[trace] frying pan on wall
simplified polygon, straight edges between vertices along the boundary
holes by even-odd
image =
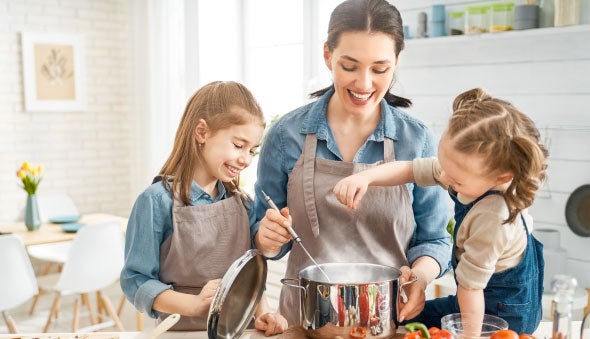
[[[570,229],[576,234],[583,237],[590,237],[590,183],[576,188],[569,197],[566,203],[565,214],[567,223]]]

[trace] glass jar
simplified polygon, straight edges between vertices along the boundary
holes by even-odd
[[[459,12],[450,12],[449,15],[449,34],[452,35],[463,35],[465,26],[464,19],[464,14],[466,14],[462,11],[457,11]]]
[[[580,21],[580,11],[581,7],[580,0],[555,0],[555,9],[554,7],[555,15],[555,26],[578,25]]]
[[[488,32],[489,24],[488,11],[489,13],[489,6],[483,5],[477,5],[473,6],[468,6],[466,9],[465,30],[465,34],[478,34]]]
[[[490,6],[490,21],[489,32],[496,32],[507,31],[512,30],[514,19],[514,2],[501,2],[499,3],[492,3]]]

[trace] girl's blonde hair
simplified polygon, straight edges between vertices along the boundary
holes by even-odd
[[[242,84],[231,81],[216,81],[203,86],[189,99],[178,127],[172,151],[160,172],[164,186],[172,193],[175,198],[180,200],[186,205],[191,205],[189,197],[194,174],[198,164],[202,161],[202,151],[196,139],[196,129],[201,118],[205,121],[210,132],[214,134],[219,131],[235,125],[242,125],[253,122],[259,123],[261,127],[265,127],[264,116],[260,106],[250,91]],[[239,176],[230,181],[223,183],[229,196],[240,194],[244,199],[248,197],[246,193],[239,188]]]
[[[483,156],[487,174],[513,173],[514,177],[508,188],[503,194],[509,209],[509,216],[505,223],[512,223],[520,212],[532,204],[537,191],[546,177],[548,151],[540,140],[540,135],[533,121],[507,101],[492,97],[479,87],[462,93],[455,98],[453,105],[453,113],[446,134],[456,150],[466,154],[475,154]]]

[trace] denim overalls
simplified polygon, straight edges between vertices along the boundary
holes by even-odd
[[[539,325],[542,315],[543,273],[544,269],[543,250],[543,245],[529,233],[525,220],[521,216],[527,235],[527,245],[522,259],[518,265],[504,271],[493,274],[484,290],[485,306],[485,313],[501,317],[508,322],[509,328],[519,333],[532,334]],[[440,327],[441,317],[448,314],[460,312],[457,295],[450,296],[427,301],[421,314],[411,321],[419,321],[425,323],[428,327],[433,326]],[[490,194],[500,194],[500,191],[489,191],[472,202],[466,205],[462,204],[458,199],[455,192],[448,191],[455,204],[455,217],[456,225],[454,231],[454,239],[456,239],[458,231],[465,216],[475,204]],[[457,264],[455,253],[456,246],[453,246],[452,265],[456,270]]]

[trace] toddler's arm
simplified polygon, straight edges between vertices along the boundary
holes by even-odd
[[[395,161],[380,165],[370,169],[354,174],[339,181],[335,186],[333,191],[339,201],[350,209],[357,210],[360,201],[366,192],[369,186],[393,186],[407,183],[414,182],[414,178],[412,161]]]
[[[469,289],[458,284],[457,289],[457,296],[460,310],[462,314],[469,317],[469,321],[464,322],[463,334],[467,337],[480,337],[483,319],[485,311],[485,303],[483,291],[482,289]]]

